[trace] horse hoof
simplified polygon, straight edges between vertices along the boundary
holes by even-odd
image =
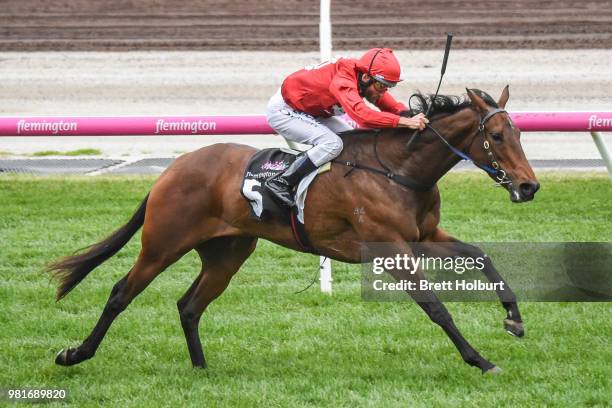
[[[70,364],[68,360],[68,349],[62,349],[56,354],[55,363],[58,365],[65,366],[69,366]]]
[[[79,359],[77,355],[77,349],[63,349],[58,352],[56,356],[55,363],[62,366],[71,366],[80,363],[84,359]]]
[[[485,371],[483,374],[487,375],[488,374],[493,375],[497,375],[502,373],[502,369],[501,368],[497,366],[493,366],[493,367]]]
[[[523,337],[525,333],[524,331],[524,327],[522,322],[518,322],[510,319],[504,319],[504,329],[510,334],[514,336],[519,338]]]

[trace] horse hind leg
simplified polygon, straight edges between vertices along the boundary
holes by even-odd
[[[203,263],[201,272],[189,289],[177,303],[181,322],[193,367],[200,368],[205,368],[206,364],[199,334],[199,321],[207,306],[226,289],[231,279],[245,261],[252,253],[256,246],[257,238],[245,237],[223,237],[211,240],[197,248]]]
[[[132,300],[148,286],[153,280],[157,276],[169,266],[181,257],[183,253],[172,256],[160,257],[161,256],[152,257],[141,251],[138,260],[130,272],[115,284],[98,322],[89,336],[85,339],[81,345],[75,348],[63,349],[57,354],[55,362],[59,365],[66,366],[74,365],[93,357],[110,326],[120,313],[125,310]]]

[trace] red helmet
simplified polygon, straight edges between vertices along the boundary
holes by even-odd
[[[394,86],[403,79],[400,78],[401,70],[400,65],[392,50],[388,48],[375,48],[366,52],[359,60],[360,64],[359,69],[364,73],[366,73],[378,81],[390,87]]]

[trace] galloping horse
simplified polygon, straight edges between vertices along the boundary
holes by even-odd
[[[305,208],[305,230],[315,252],[336,260],[353,263],[362,263],[361,251],[368,242],[386,242],[399,253],[411,254],[410,243],[452,242],[454,254],[484,255],[480,249],[457,240],[438,227],[440,216],[440,197],[436,182],[466,155],[508,191],[513,202],[532,200],[539,186],[520,144],[520,132],[503,109],[509,97],[507,85],[498,102],[482,91],[467,89],[467,98],[454,97],[420,98],[422,102],[433,104],[430,128],[416,137],[406,128],[379,130],[356,130],[343,135],[344,151],[328,172],[319,175],[310,187]],[[193,367],[206,367],[198,330],[199,321],[206,307],[225,290],[233,276],[255,249],[258,238],[263,238],[288,248],[301,250],[289,226],[281,222],[264,223],[249,217],[249,205],[240,192],[242,177],[247,163],[256,150],[251,147],[235,144],[217,144],[181,156],[162,174],[130,220],[110,236],[79,254],[56,261],[47,268],[60,280],[56,299],[61,299],[95,268],[118,252],[142,226],[141,250],[135,265],[113,288],[99,320],[90,334],[79,347],[61,350],[56,357],[56,364],[70,366],[92,358],[113,321],[154,278],[194,248],[200,256],[203,266],[198,276],[177,304]],[[461,335],[447,310],[432,291],[424,291],[415,299],[432,321],[441,326],[457,348],[465,362],[486,372],[498,372],[498,368],[481,356]],[[498,294],[506,311],[505,329],[518,337],[525,334],[515,296],[507,285]],[[504,281],[487,257],[483,273],[492,283]],[[422,271],[406,275],[396,271],[395,278],[417,280],[424,279]]]

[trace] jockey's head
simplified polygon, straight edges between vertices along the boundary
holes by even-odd
[[[372,102],[375,102],[389,88],[394,87],[400,80],[401,70],[400,65],[392,50],[388,48],[375,48],[366,52],[359,60],[358,68],[360,72],[359,83],[360,94]]]

